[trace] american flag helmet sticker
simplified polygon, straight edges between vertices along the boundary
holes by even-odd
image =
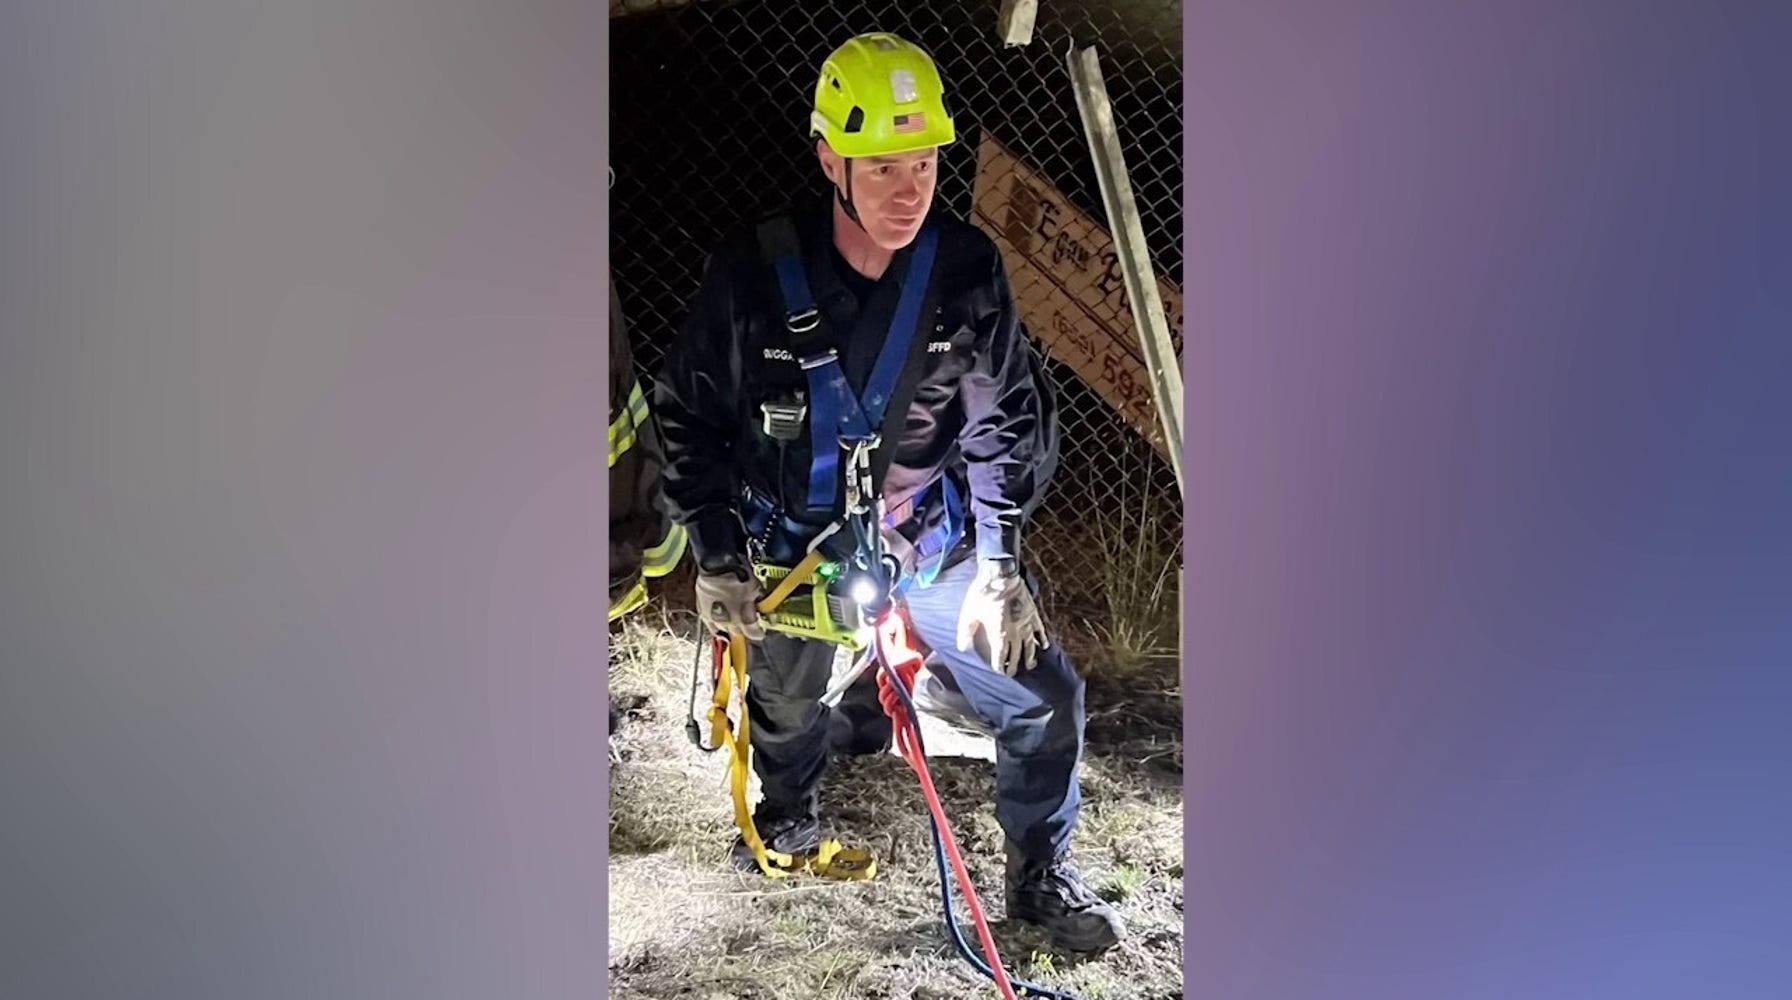
[[[925,114],[919,112],[895,116],[893,120],[893,131],[898,134],[919,132],[924,130],[926,126]]]

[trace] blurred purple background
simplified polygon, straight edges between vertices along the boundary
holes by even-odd
[[[605,13],[596,3],[308,2],[24,3],[0,13],[0,284],[0,663],[0,996],[11,998],[594,997],[604,986],[604,643]]]
[[[1727,3],[1201,3],[1189,9],[1188,557],[1188,995],[1246,998],[1786,997],[1792,976],[1792,736],[1792,464],[1792,190],[1791,62],[1792,7]]]

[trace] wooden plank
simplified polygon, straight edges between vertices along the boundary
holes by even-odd
[[[1182,388],[1178,353],[1172,343],[1141,220],[1125,164],[1124,153],[1094,46],[1071,52],[1068,64],[1098,180],[1106,216],[1111,224],[1125,281],[1131,316],[1139,333],[1160,423],[1169,442],[1169,458],[1181,483]]]
[[[973,219],[1000,247],[1022,320],[1049,355],[1070,367],[1166,459],[1168,452],[1151,393],[1151,381],[1127,300],[1117,249],[1105,228],[1074,205],[1045,178],[987,134],[981,142],[973,196]],[[1157,288],[1179,353],[1181,340],[1182,296],[1178,287],[1160,278]]]
[[[1037,12],[1037,0],[1003,0],[998,16],[998,34],[1006,46],[1024,46],[1030,44],[1033,38]]]

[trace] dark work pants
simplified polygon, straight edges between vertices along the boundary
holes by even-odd
[[[905,599],[914,631],[935,652],[929,667],[948,685],[962,694],[973,711],[997,733],[996,817],[1009,839],[1031,860],[1045,860],[1067,849],[1081,803],[1077,775],[1083,747],[1084,692],[1081,680],[1057,643],[1040,653],[1036,667],[1013,679],[990,667],[976,652],[960,652],[955,644],[959,613],[977,568],[972,558],[946,570],[926,589],[911,589]],[[818,702],[828,686],[835,650],[832,645],[769,632],[764,642],[750,644],[748,700],[755,770],[761,779],[766,815],[812,810],[828,756],[829,711]],[[856,691],[848,696],[857,712],[863,704]]]

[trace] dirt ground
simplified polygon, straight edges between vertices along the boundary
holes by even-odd
[[[913,772],[895,755],[834,761],[822,795],[826,833],[875,854],[879,871],[870,883],[837,882],[806,876],[777,881],[733,871],[727,858],[734,831],[724,753],[706,754],[690,745],[684,727],[697,625],[694,615],[650,609],[625,623],[613,638],[611,689],[629,711],[615,742],[620,759],[611,766],[609,995],[619,998],[933,1000],[998,996],[993,986],[959,958],[944,932],[926,808]],[[993,743],[930,719],[924,722],[932,772],[1011,974],[1092,1000],[1168,1000],[1182,992],[1182,747],[1178,665],[1174,657],[1133,657],[1122,667],[1096,642],[1065,630],[1059,637],[1089,679],[1087,747],[1082,777],[1085,805],[1075,843],[1076,858],[1094,889],[1121,908],[1131,932],[1119,948],[1091,959],[1054,954],[1042,932],[1002,920],[1002,836],[993,816]],[[961,905],[961,925],[974,948],[975,934]]]

